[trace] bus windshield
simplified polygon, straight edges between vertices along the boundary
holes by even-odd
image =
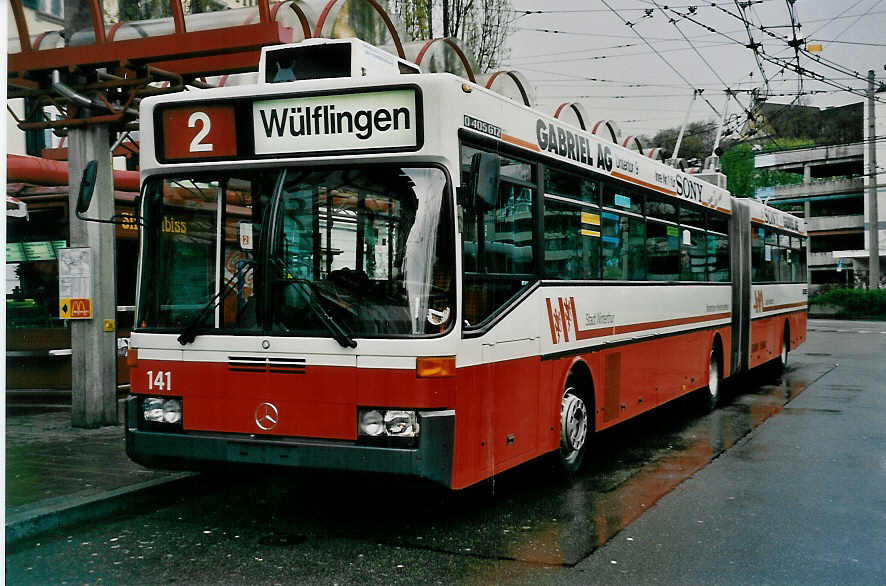
[[[148,329],[180,330],[196,326],[201,333],[220,330],[232,333],[331,337],[350,342],[352,337],[421,336],[441,334],[455,321],[453,215],[446,197],[446,176],[441,169],[383,165],[336,167],[298,167],[234,171],[218,174],[149,179],[143,211],[145,230],[138,326]]]

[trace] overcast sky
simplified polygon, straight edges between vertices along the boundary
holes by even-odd
[[[652,0],[511,0],[517,15],[514,32],[508,43],[510,54],[503,68],[520,70],[532,83],[540,110],[552,112],[561,102],[580,101],[588,110],[592,119],[616,119],[625,134],[654,134],[657,130],[681,125],[695,88],[699,88],[718,112],[723,113],[726,86],[737,90],[762,87],[762,77],[751,50],[741,45],[749,42],[743,21],[724,12],[739,13],[734,1],[714,0],[722,10],[708,3],[678,0],[668,3],[656,0],[662,9],[667,6],[693,20],[659,9]],[[798,37],[823,45],[823,52],[813,54],[866,77],[869,69],[873,69],[878,79],[886,81],[886,0],[796,0],[793,7],[800,26]],[[787,0],[764,0],[755,2],[749,11],[754,41],[761,43],[766,55],[796,63],[793,48],[755,27],[762,25],[774,35],[792,37]],[[864,98],[805,77],[803,89],[829,92],[803,96],[803,103],[820,107],[858,102]],[[765,61],[762,66],[770,82],[770,94],[797,93],[797,74]],[[801,55],[801,65],[841,85],[866,91],[867,82]],[[690,120],[710,121],[719,119],[711,107],[700,98],[693,104]],[[769,101],[790,102],[795,96],[772,96]],[[739,100],[745,106],[750,102],[748,93],[739,93]],[[730,115],[741,112],[734,100],[729,107]],[[524,11],[545,11],[540,14],[520,14]],[[690,6],[697,6],[694,16],[689,14]],[[682,35],[695,45],[696,53]],[[623,21],[634,23],[633,30]],[[702,24],[719,32],[707,31]]]

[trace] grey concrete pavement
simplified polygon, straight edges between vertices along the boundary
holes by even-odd
[[[562,576],[570,583],[590,582],[616,584],[886,584],[886,338],[884,322],[860,323],[812,320],[808,343],[791,358],[833,360],[839,364],[787,405],[782,415],[769,419],[725,454],[694,475],[602,548],[575,567],[578,573]]]
[[[48,529],[97,518],[121,509],[127,496],[155,489],[167,483],[190,478],[192,474],[148,470],[130,461],[126,455],[122,425],[91,429],[72,428],[70,410],[45,410],[37,408],[18,413],[10,409],[6,419],[6,492],[5,499],[7,544]]]

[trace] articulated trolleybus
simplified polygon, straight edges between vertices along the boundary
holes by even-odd
[[[804,222],[758,203],[732,199],[728,192],[449,74],[418,74],[414,66],[355,40],[317,40],[263,50],[258,85],[212,89],[144,99],[141,111],[141,247],[136,322],[130,354],[132,396],[127,409],[127,453],[147,466],[182,468],[224,462],[384,472],[420,476],[457,490],[549,452],[567,472],[579,469],[590,435],[692,391],[714,407],[724,378],[786,355],[805,339],[807,301]]]

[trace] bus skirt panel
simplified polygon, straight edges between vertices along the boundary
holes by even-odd
[[[213,464],[230,463],[390,473],[421,477],[448,487],[452,486],[453,441],[455,430],[455,410],[420,411],[421,436],[417,446],[409,448],[363,445],[350,441],[203,432],[170,432],[139,429],[138,396],[130,396],[127,400],[126,450],[130,458],[143,465],[156,468],[185,469],[209,467]]]

